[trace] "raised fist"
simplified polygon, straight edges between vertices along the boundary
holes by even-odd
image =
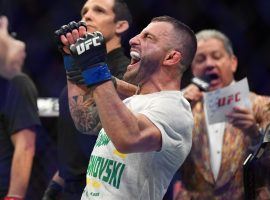
[[[84,35],[80,35],[79,30],[80,27],[84,27],[86,32],[87,28],[86,23],[82,21],[78,22],[73,21],[69,23],[69,24],[61,26],[62,27],[54,32],[55,36],[58,46],[59,51],[64,54],[69,54],[69,46],[73,43],[81,36],[83,36]],[[68,36],[73,39],[71,39],[71,40],[67,38]],[[78,31],[75,33],[74,29]],[[81,33],[83,34],[87,33],[85,32]]]
[[[103,35],[99,32],[95,32],[91,34],[87,33],[85,36],[78,39],[74,45],[73,43],[70,47],[71,54],[72,54],[76,64],[81,70],[86,85],[90,86],[98,84],[111,79],[111,75],[107,65],[105,62],[107,54],[105,42]]]
[[[106,47],[103,35],[99,32],[95,32],[93,33],[88,33],[84,36],[86,37],[79,38],[76,42],[76,43],[71,45],[70,48],[72,54],[76,59],[78,66],[81,68],[89,67],[89,66],[98,64],[99,63],[104,63],[107,55]]]
[[[59,29],[55,31],[55,36],[58,46],[59,51],[62,53],[64,61],[64,65],[66,70],[67,79],[72,82],[76,84],[83,84],[84,82],[83,78],[81,75],[81,70],[75,64],[74,60],[70,54],[69,47],[72,44],[81,36],[85,34],[87,29],[85,22],[79,21],[81,22],[77,22],[73,21],[68,24],[69,25],[64,25]]]

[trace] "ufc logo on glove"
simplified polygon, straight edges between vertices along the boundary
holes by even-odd
[[[96,46],[102,45],[101,44],[99,40],[100,39],[97,35],[97,37],[95,37],[91,39],[91,38],[87,40],[83,43],[79,44],[81,45],[76,46],[77,54],[79,55],[83,53],[87,50],[89,50],[91,45]]]
[[[94,32],[92,33],[88,33],[83,37],[77,40],[76,43],[71,45],[70,48],[71,53],[76,65],[80,68],[84,84],[89,87],[91,86],[100,84],[106,81],[111,80],[111,76],[109,68],[105,62],[107,54],[106,47],[103,35],[99,32]]]

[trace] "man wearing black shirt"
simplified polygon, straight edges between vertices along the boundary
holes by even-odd
[[[71,199],[73,200],[80,199],[82,192],[86,184],[86,172],[89,158],[97,137],[96,136],[101,128],[100,124],[90,131],[95,135],[82,134],[82,132],[86,133],[90,130],[79,132],[75,127],[69,111],[67,88],[65,87],[60,95],[59,104],[59,109],[60,113],[59,120],[58,141],[59,175],[55,175],[44,195],[43,200],[47,200],[54,199],[61,187],[62,182],[59,177],[63,179],[65,184],[62,196],[65,200]],[[106,40],[106,45],[108,54],[107,59],[107,63],[113,76],[122,79],[124,73],[130,61],[124,54],[124,52],[121,46],[121,38],[123,33],[128,29],[131,22],[131,16],[126,3],[121,0],[112,0],[108,1],[94,0],[87,0],[83,7],[81,12],[82,20],[86,22],[87,30],[89,32],[99,31],[102,32]],[[95,118],[99,121],[98,114]],[[74,120],[77,116],[72,116]],[[76,128],[80,130],[80,126]]]
[[[31,172],[32,164],[35,151],[36,127],[40,125],[37,109],[37,92],[33,83],[28,77],[20,72],[25,58],[25,44],[22,42],[11,37],[8,33],[7,29],[8,25],[8,21],[6,17],[2,16],[0,18],[0,83],[0,163],[0,199],[9,200],[23,200],[26,194]]]

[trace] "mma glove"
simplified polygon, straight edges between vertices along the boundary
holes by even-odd
[[[76,84],[84,84],[83,79],[83,78],[81,75],[81,69],[75,65],[74,59],[73,59],[71,55],[66,53],[63,49],[64,46],[62,42],[61,41],[61,35],[65,35],[70,32],[71,34],[72,30],[77,29],[81,26],[83,26],[87,29],[86,23],[82,21],[78,22],[73,21],[68,24],[69,25],[64,25],[59,29],[55,31],[55,37],[57,41],[59,51],[60,51],[63,57],[65,70],[66,70],[67,79],[72,82]]]
[[[97,32],[92,33],[88,33],[83,37],[78,39],[75,44],[70,45],[70,50],[73,57],[77,66],[81,69],[83,79],[85,84],[89,87],[100,84],[104,82],[112,79],[110,71],[106,63],[105,62],[107,54],[106,47],[103,35],[99,32],[95,31]]]

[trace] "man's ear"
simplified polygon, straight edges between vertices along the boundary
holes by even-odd
[[[163,65],[174,65],[179,63],[182,57],[181,53],[179,51],[173,50],[169,52],[166,56],[163,62]]]
[[[117,21],[116,24],[116,32],[117,34],[121,34],[126,31],[129,27],[129,25],[128,21],[124,20],[120,20],[122,21]]]
[[[234,54],[231,58],[231,69],[233,72],[234,74],[236,72],[238,64],[238,60],[236,56]]]

